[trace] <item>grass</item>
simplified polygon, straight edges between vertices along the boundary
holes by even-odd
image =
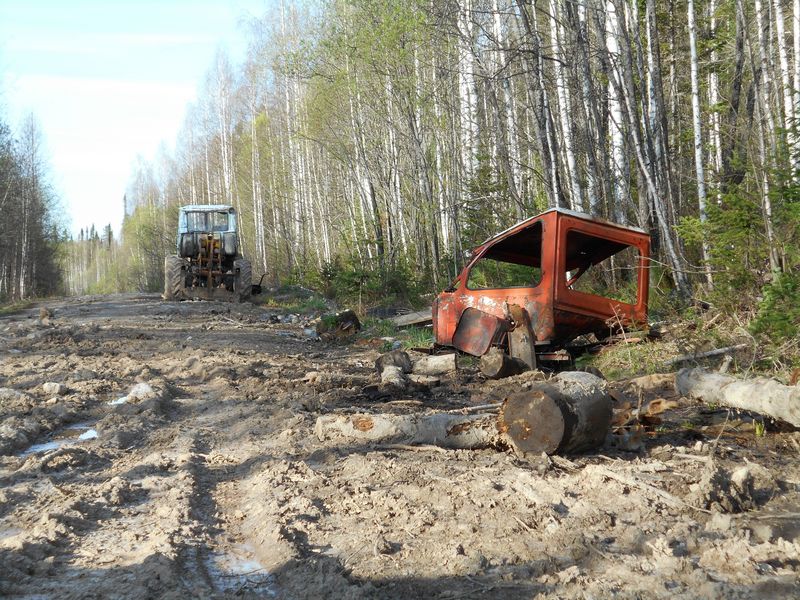
[[[585,355],[578,358],[576,362],[577,366],[582,367],[592,366],[597,368],[610,380],[624,379],[647,374],[671,371],[671,367],[665,367],[663,363],[668,358],[679,353],[674,348],[673,344],[658,341],[646,342],[648,343],[630,344],[621,343],[605,347],[604,351],[596,355]]]
[[[398,335],[399,331],[391,320],[385,319],[369,318],[369,317],[364,320],[364,332],[372,337],[395,337]]]
[[[406,348],[424,347],[431,346],[434,342],[432,328],[410,327],[401,332],[403,347]]]
[[[277,298],[266,295],[263,298],[262,306],[283,310],[289,313],[307,314],[324,312],[328,310],[327,304],[323,298],[319,296],[313,296],[306,298]]]
[[[6,304],[0,304],[0,316],[5,316],[13,314],[31,307],[33,303],[27,299],[22,301],[18,301]]]
[[[431,346],[434,342],[432,328],[428,327],[410,327],[403,329],[398,329],[391,320],[370,318],[364,320],[364,327],[360,336],[367,338],[394,338],[400,341],[403,349]],[[385,351],[391,350],[392,345],[392,341],[387,341],[382,348]]]

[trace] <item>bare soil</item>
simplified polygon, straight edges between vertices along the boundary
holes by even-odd
[[[323,342],[309,339],[300,323],[270,323],[271,312],[263,307],[194,302],[168,303],[148,294],[72,299],[45,303],[53,316],[40,319],[40,305],[0,321],[0,596],[23,598],[511,598],[767,598],[800,596],[800,439],[795,431],[770,431],[757,437],[751,419],[682,401],[645,430],[612,440],[598,453],[564,458],[522,460],[502,450],[454,451],[431,447],[340,445],[320,442],[312,433],[317,416],[326,413],[458,410],[530,385],[530,374],[493,384],[469,366],[436,385],[388,395],[372,393],[380,341]],[[617,399],[670,397],[668,378],[638,384],[616,383]]]

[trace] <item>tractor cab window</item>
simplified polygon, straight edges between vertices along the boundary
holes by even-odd
[[[228,213],[224,212],[214,212],[212,213],[208,213],[210,229],[210,231],[219,232],[223,232],[228,230]]]
[[[502,240],[488,249],[480,259],[470,267],[467,283],[468,289],[484,289],[520,287],[536,287],[541,280],[542,222],[537,222],[515,234]]]
[[[229,216],[227,212],[190,212],[186,214],[188,231],[193,232],[224,232],[229,230]]]
[[[571,290],[630,304],[636,304],[638,292],[638,269],[640,254],[636,247],[572,230],[567,233],[566,268],[564,275],[566,287]]]

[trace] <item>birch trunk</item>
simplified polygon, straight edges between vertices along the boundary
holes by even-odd
[[[772,7],[774,15],[782,93],[782,105],[783,111],[781,121],[786,137],[787,148],[793,171],[798,168],[798,159],[796,149],[796,130],[793,99],[793,87],[791,81],[785,35],[785,28],[783,10],[780,0],[773,0]]]
[[[719,107],[720,100],[717,55],[716,47],[712,46],[710,54],[710,61],[711,65],[708,77],[708,91],[710,118],[709,134],[711,149],[711,165],[717,187],[716,202],[721,203],[721,188],[720,184],[722,168],[721,117]],[[708,8],[712,41],[717,37],[717,19],[716,15],[717,5],[717,0],[710,0]]]
[[[611,167],[611,176],[613,188],[613,205],[609,211],[616,222],[625,223],[624,207],[630,198],[629,172],[624,142],[622,101],[620,95],[623,86],[620,74],[619,17],[614,0],[607,0],[606,4],[605,41],[611,67],[609,74],[608,95],[609,100],[608,121]]]
[[[694,0],[689,0],[687,5],[690,52],[691,96],[693,120],[694,142],[696,181],[697,188],[699,216],[701,224],[705,225],[707,221],[705,180],[700,107],[699,95],[698,62],[696,44],[696,32],[694,8]],[[709,287],[713,288],[713,280],[709,260],[709,247],[704,234],[702,245],[702,254],[706,280]]]
[[[762,163],[762,208],[765,224],[765,231],[770,249],[769,255],[771,270],[777,273],[780,269],[780,264],[774,238],[769,178],[768,174],[773,165],[767,148],[775,148],[775,125],[770,107],[769,92],[771,85],[770,69],[765,30],[768,25],[764,19],[762,4],[761,0],[755,0],[754,5],[756,20],[756,27],[758,34],[758,44],[760,67],[759,95],[762,136],[760,147]]]
[[[563,28],[561,24],[562,14],[560,0],[550,0],[550,33],[554,64],[557,100],[561,137],[563,141],[562,148],[566,162],[569,181],[569,201],[571,210],[584,210],[582,190],[579,176],[572,131],[572,103],[563,65],[565,58],[562,48]]]

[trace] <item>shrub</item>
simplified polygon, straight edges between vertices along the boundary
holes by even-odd
[[[757,315],[751,326],[753,333],[760,333],[769,336],[773,342],[779,342],[796,336],[800,328],[800,273],[782,273],[763,288],[763,298],[759,304]]]

